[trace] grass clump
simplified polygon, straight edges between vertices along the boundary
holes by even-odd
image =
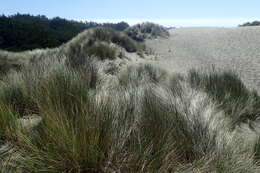
[[[92,46],[93,47],[88,48],[87,53],[87,55],[91,56],[95,56],[100,58],[101,60],[108,59],[112,60],[116,58],[116,48],[113,47],[108,45],[109,44],[103,43],[98,43]]]
[[[162,69],[153,67],[151,64],[139,64],[141,65],[131,66],[127,67],[126,69],[119,74],[119,83],[123,86],[130,86],[128,85],[135,86],[141,86],[146,84],[147,83],[153,83],[157,84],[162,83],[167,79],[167,73],[163,70]]]
[[[16,119],[17,121],[17,116],[13,113],[12,112],[8,107],[2,104],[1,103],[0,110],[0,141],[3,142],[1,141],[11,140],[15,137],[15,133],[17,128],[17,124]],[[0,158],[1,160],[1,156]]]
[[[134,52],[141,51],[145,49],[145,46],[141,44],[136,43],[135,41],[123,34],[116,34],[112,37],[111,41],[116,44],[124,48],[128,52]]]
[[[135,25],[126,29],[125,31],[128,36],[137,41],[141,42],[148,38],[164,37],[168,37],[169,36],[169,32],[162,26],[148,22],[146,22],[144,23]]]
[[[89,30],[82,33],[77,37],[67,44],[62,47],[61,52],[66,52],[66,56],[69,56],[68,62],[73,66],[77,67],[86,64],[89,60],[89,56],[95,56],[102,60],[108,59],[111,60],[122,57],[122,54],[120,48],[124,49],[128,52],[140,52],[144,51],[145,47],[141,44],[133,40],[123,33],[112,29],[106,28],[94,28],[96,29]]]
[[[105,28],[97,28],[95,29],[94,30],[92,36],[97,42],[97,40],[100,41],[104,41],[108,42],[111,41],[112,35],[115,31],[111,29]]]
[[[1,104],[3,104],[9,107],[13,112],[13,113],[17,114],[21,117],[26,115],[30,115],[38,112],[37,107],[33,100],[32,95],[28,92],[26,87],[23,83],[20,75],[15,72],[10,76],[15,77],[15,79],[9,81],[8,77],[3,80],[0,92],[0,96]]]
[[[43,120],[41,124],[32,134],[32,136],[20,136],[21,143],[26,146],[21,152],[26,154],[25,160],[22,160],[20,164],[22,165],[24,170],[28,171],[51,172],[100,172],[106,154],[109,147],[109,132],[111,124],[109,117],[106,113],[93,108],[93,103],[91,100],[89,90],[91,89],[84,83],[86,82],[79,73],[71,71],[63,75],[64,71],[56,74],[39,90],[37,98],[39,99],[40,115],[42,116]]]
[[[224,110],[233,120],[234,124],[238,124],[242,122],[246,122],[249,120],[255,121],[254,120],[258,119],[259,115],[260,107],[260,98],[256,92],[257,91],[249,91],[243,83],[238,76],[238,75],[232,72],[218,72],[213,69],[212,72],[206,73],[201,73],[194,70],[189,72],[189,79],[190,83],[193,88],[199,88],[203,90],[211,96],[218,103],[220,108]]]
[[[129,37],[123,33],[115,31],[111,29],[105,28],[96,28],[94,31],[93,36],[94,40],[99,41],[111,42],[115,44],[124,48],[128,52],[133,52],[140,51],[145,48],[144,47],[144,46],[138,43],[137,43]]]

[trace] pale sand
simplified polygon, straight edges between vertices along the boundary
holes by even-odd
[[[211,67],[213,65],[217,68],[235,70],[241,77],[248,87],[256,89],[260,94],[260,27],[227,28],[208,28],[182,28],[170,30],[170,37],[167,39],[162,38],[151,40],[147,40],[147,46],[153,49],[156,54],[158,54],[158,62],[155,62],[165,69],[173,72],[186,73],[189,69],[194,68],[203,69]]]

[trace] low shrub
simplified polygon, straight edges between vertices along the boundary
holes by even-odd
[[[125,31],[128,36],[137,41],[141,42],[148,38],[164,37],[168,37],[169,35],[169,31],[168,33],[167,29],[162,26],[148,22],[145,23],[139,24],[138,24],[128,28]]]

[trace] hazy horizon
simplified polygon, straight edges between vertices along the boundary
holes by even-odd
[[[151,22],[162,25],[166,27],[236,27],[241,24],[248,22],[252,22],[257,20],[259,19],[250,18],[246,19],[242,18],[232,18],[228,19],[214,18],[210,19],[210,18],[197,18],[191,19],[193,18],[189,19],[93,19],[89,20],[81,19],[77,19],[75,20],[84,21],[92,21],[100,23],[117,23],[122,21],[126,22],[130,25],[133,25],[139,23],[147,22]]]
[[[50,18],[58,16],[62,18],[84,21],[107,22],[115,23],[116,22],[125,21],[131,25],[147,21],[157,23],[169,27],[193,27],[206,26],[229,27],[234,27],[249,21],[260,20],[260,14],[258,8],[260,5],[260,1],[254,0],[243,1],[241,0],[229,0],[231,1],[220,0],[215,2],[211,2],[204,0],[199,1],[191,0],[185,0],[181,1],[169,0],[160,1],[152,0],[142,0],[144,1],[132,0],[121,1],[117,0],[95,0],[97,1],[79,0],[72,1],[68,0],[39,0],[35,1],[31,0],[27,0],[22,2],[18,0],[9,0],[1,3],[0,10],[0,14],[11,15],[18,13],[25,14],[40,15],[44,15]]]

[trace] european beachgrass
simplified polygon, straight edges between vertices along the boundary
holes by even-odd
[[[0,148],[1,168],[2,172],[72,172],[155,172],[206,173],[210,172],[225,173],[255,173],[260,172],[260,168],[258,163],[260,156],[259,133],[257,124],[259,117],[260,98],[256,92],[249,90],[233,72],[225,72],[212,69],[206,72],[191,70],[187,75],[171,74],[157,67],[147,63],[125,66],[113,75],[102,72],[102,63],[104,59],[92,56],[76,50],[86,50],[76,44],[82,37],[72,40],[69,45],[74,45],[75,55],[68,45],[44,53],[45,57],[30,62],[23,68],[17,71],[10,71],[2,77],[0,85],[0,137],[3,144],[8,143],[11,148],[9,152],[3,152]],[[29,129],[21,125],[21,118],[31,116],[41,117],[40,124]],[[101,34],[103,41],[108,38]],[[107,58],[113,63],[114,59]]]
[[[162,70],[147,64],[127,67],[114,77],[114,82],[107,87],[101,85],[94,61],[89,61],[86,65],[76,69],[68,65],[65,60],[54,60],[50,59],[19,72],[13,72],[6,76],[1,85],[1,107],[0,112],[1,128],[1,138],[12,142],[20,156],[9,158],[9,170],[14,171],[18,169],[28,172],[158,172],[258,172],[257,160],[259,156],[255,155],[257,139],[251,148],[246,144],[247,140],[245,136],[237,130],[241,124],[250,121],[254,121],[258,118],[257,107],[259,100],[257,95],[246,88],[236,76],[229,73],[218,73],[214,71],[206,74],[192,71],[186,76],[168,74]],[[29,132],[19,127],[19,124],[15,123],[19,117],[33,113],[42,117],[42,122]],[[220,82],[226,77],[237,84],[232,87]],[[245,112],[242,114],[237,114],[226,109],[227,105],[238,112]],[[221,105],[222,99],[226,106]]]

